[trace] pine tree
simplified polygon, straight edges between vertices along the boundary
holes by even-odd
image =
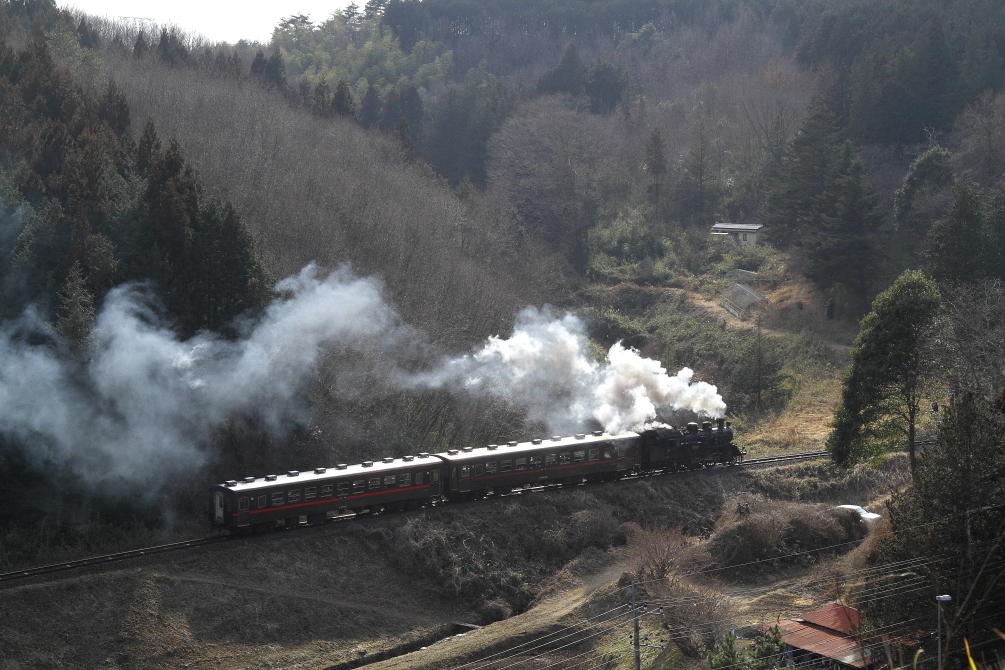
[[[148,171],[153,163],[159,160],[161,151],[161,144],[157,136],[152,119],[145,123],[144,129],[137,147],[137,155],[136,168],[141,171]]]
[[[312,102],[311,106],[312,112],[316,115],[325,118],[330,118],[333,114],[331,99],[332,95],[330,87],[323,79],[315,87],[312,96]]]
[[[264,81],[267,67],[267,60],[261,49],[259,49],[252,61],[250,69],[250,75],[255,78]]]
[[[650,179],[650,183],[647,187],[647,198],[656,211],[656,218],[659,219],[659,206],[663,180],[667,170],[667,163],[664,143],[658,128],[654,128],[647,142],[644,169]]]
[[[359,120],[360,124],[363,128],[367,129],[375,125],[381,117],[382,108],[381,103],[376,87],[370,82],[360,104],[359,115]]]
[[[87,287],[85,278],[79,263],[74,263],[71,267],[62,291],[57,294],[57,320],[56,331],[66,340],[72,351],[79,354],[85,353],[89,347],[90,337],[95,319],[94,299]]]
[[[537,88],[540,93],[549,94],[565,93],[575,96],[582,95],[587,82],[587,69],[580,57],[574,41],[570,40],[557,67],[541,76],[537,83]]]
[[[826,446],[838,464],[849,465],[873,458],[887,443],[909,448],[912,474],[916,471],[915,442],[916,429],[927,376],[934,364],[930,349],[933,342],[942,305],[941,296],[934,282],[919,271],[907,271],[873,301],[872,310],[861,322],[861,329],[852,349],[852,364],[842,377],[842,396]]]
[[[149,51],[149,45],[142,29],[138,33],[133,49],[133,57],[136,59],[142,59]]]
[[[356,120],[357,115],[355,105],[351,91],[348,84],[344,79],[340,79],[332,101],[332,110],[335,115],[349,118]]]
[[[859,297],[865,297],[880,260],[880,251],[875,239],[876,230],[885,217],[879,203],[879,195],[863,182],[863,164],[853,156],[850,142],[846,142],[840,159],[835,166],[826,191],[817,196],[815,207],[818,212],[818,219],[807,255],[808,265],[804,274],[824,290],[840,283]]]

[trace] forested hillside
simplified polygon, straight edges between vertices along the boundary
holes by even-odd
[[[954,461],[954,421],[991,435],[1001,426],[1002,340],[1005,228],[1005,5],[991,0],[515,0],[368,0],[317,22],[296,14],[281,21],[268,44],[208,44],[175,31],[115,23],[57,9],[50,0],[2,2],[0,64],[0,286],[3,409],[0,475],[15,483],[0,490],[0,565],[30,565],[48,552],[130,540],[204,521],[206,481],[542,435],[554,404],[576,406],[624,342],[646,380],[687,367],[696,383],[715,383],[744,442],[754,449],[799,450],[826,443],[842,466],[880,462],[889,450],[908,449],[918,488],[899,492],[890,504],[894,528],[908,528],[926,513],[962,513],[935,465],[951,469],[960,487],[1000,489]],[[771,300],[730,316],[722,295],[745,275]],[[767,244],[742,246],[709,232],[715,222],[763,223]],[[556,349],[505,380],[478,366],[492,356],[513,361],[547,346]],[[874,552],[875,561],[909,561],[925,549],[919,541],[888,542]],[[986,544],[999,539],[989,514],[975,531]],[[952,523],[939,530],[947,545],[964,546]],[[928,457],[915,448],[922,437],[936,441]]]

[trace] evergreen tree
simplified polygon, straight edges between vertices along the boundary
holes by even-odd
[[[356,120],[357,116],[356,109],[351,90],[345,80],[342,78],[339,82],[332,101],[332,110],[335,115],[346,117]]]
[[[140,30],[135,41],[133,49],[133,57],[136,59],[142,59],[149,51],[149,45],[144,34],[143,30]]]
[[[330,118],[333,114],[333,110],[331,102],[332,95],[331,90],[327,83],[322,80],[315,87],[312,96],[312,101],[311,108],[313,113],[324,118]]]
[[[395,125],[391,134],[401,147],[406,161],[411,161],[414,157],[413,141],[409,123],[403,115]]]
[[[73,263],[63,288],[57,295],[57,319],[56,330],[68,343],[72,351],[78,354],[84,354],[89,347],[90,335],[94,325],[95,318],[94,299],[87,287],[85,279],[79,263]]]
[[[148,171],[155,161],[159,160],[161,149],[161,144],[157,136],[152,120],[148,120],[145,125],[144,129],[137,147],[137,157],[136,166],[139,171]]]
[[[250,69],[250,74],[251,76],[260,80],[265,81],[267,65],[267,59],[260,48],[253,59]]]
[[[966,174],[956,181],[953,191],[954,201],[948,212],[930,228],[925,256],[927,266],[934,277],[941,282],[954,282],[1005,278],[1005,179],[989,194],[985,194],[977,183]]]
[[[848,465],[867,460],[877,454],[885,442],[897,442],[898,437],[904,437],[910,455],[912,475],[916,471],[915,438],[921,400],[926,390],[927,376],[934,364],[930,349],[936,332],[942,300],[935,283],[918,271],[906,271],[873,302],[872,310],[861,322],[861,329],[852,349],[852,365],[843,375],[841,403],[836,413],[827,446],[837,464]]]
[[[387,1],[388,0],[366,0],[364,7],[364,20],[370,20],[379,18],[382,14]]]
[[[587,69],[580,57],[574,41],[570,40],[557,67],[541,76],[537,83],[537,89],[540,93],[547,94],[565,93],[575,96],[583,94],[587,81]]]
[[[799,241],[801,228],[815,221],[817,217],[816,206],[827,189],[834,162],[839,155],[837,149],[843,141],[842,133],[838,117],[828,103],[818,99],[811,107],[808,117],[788,146],[776,178],[769,185],[762,212],[762,217],[766,225],[766,234],[771,240],[784,245]]]
[[[281,91],[287,90],[286,71],[286,66],[281,52],[277,46],[269,58],[266,64],[263,75],[263,81],[268,85],[276,88]]]
[[[654,128],[647,142],[644,169],[650,180],[650,184],[647,187],[647,198],[655,210],[657,219],[659,219],[659,205],[663,182],[667,169],[665,146],[658,128]]]
[[[360,124],[363,128],[367,129],[375,125],[379,121],[382,111],[381,102],[376,87],[370,82],[360,104],[359,115],[359,120]]]
[[[807,255],[808,265],[805,274],[821,288],[826,289],[838,284],[845,286],[857,296],[864,297],[873,281],[880,257],[879,247],[875,240],[876,231],[884,218],[877,193],[863,182],[863,167],[860,160],[853,158],[851,143],[846,142],[840,159],[834,169],[827,191],[819,195],[816,205],[819,215]]]
[[[121,93],[113,81],[110,81],[103,96],[100,101],[99,118],[110,126],[117,136],[122,137],[130,126],[130,114],[128,104],[125,95]]]
[[[589,70],[585,84],[586,93],[590,100],[590,108],[593,113],[600,114],[606,114],[614,110],[616,106],[620,103],[628,88],[628,80],[623,68],[609,63],[600,58]]]

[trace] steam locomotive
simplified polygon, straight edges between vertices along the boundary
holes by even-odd
[[[516,488],[546,485],[574,486],[589,481],[617,480],[628,476],[697,469],[717,465],[733,465],[742,461],[745,451],[733,443],[733,429],[722,419],[713,422],[689,423],[684,427],[662,426],[638,432],[579,434],[476,448],[471,447],[434,454],[426,453],[352,465],[340,464],[332,468],[319,467],[310,472],[290,471],[285,474],[229,481],[211,487],[211,506],[214,524],[235,532],[266,531],[282,526],[323,523],[330,519],[361,514],[403,510],[451,501],[479,499],[489,495],[504,495]]]

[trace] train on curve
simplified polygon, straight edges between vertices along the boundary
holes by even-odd
[[[434,454],[428,453],[325,468],[233,480],[211,487],[211,506],[214,524],[236,532],[266,531],[274,528],[323,523],[331,519],[370,513],[408,509],[447,502],[508,494],[519,488],[549,485],[575,486],[588,481],[617,480],[628,476],[698,469],[718,465],[733,465],[741,462],[746,452],[734,443],[731,425],[720,419],[715,422],[691,423],[682,428],[664,426],[610,435],[602,431],[477,448],[470,447]]]

